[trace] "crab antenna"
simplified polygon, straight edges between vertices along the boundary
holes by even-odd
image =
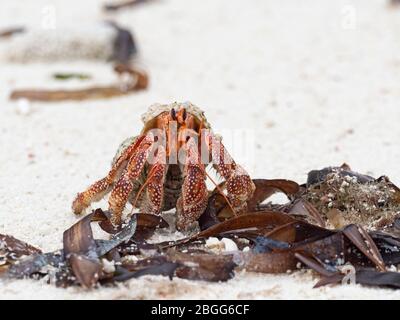
[[[222,195],[232,211],[235,216],[236,216],[236,214],[235,210],[234,210],[232,205],[229,200],[223,192],[219,186],[211,177],[204,169],[205,168],[202,168],[204,173],[206,174],[206,175],[211,181],[215,186],[218,192]]]
[[[206,175],[215,186],[218,192],[222,195],[232,211],[235,216],[236,216],[235,210],[234,210],[232,205],[217,183],[216,183],[206,171],[202,166],[201,168]],[[204,126],[203,119],[200,124],[199,132],[200,140],[201,142],[201,132]]]
[[[140,188],[138,192],[132,205],[131,215],[132,213],[133,215],[133,210],[135,209],[137,201],[138,201],[139,197],[143,190],[145,186],[147,186],[148,183],[150,179],[154,173],[155,172],[151,172],[153,171],[151,170],[148,177],[145,182]],[[152,170],[154,168],[153,166]]]

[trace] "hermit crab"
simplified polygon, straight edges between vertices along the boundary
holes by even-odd
[[[206,208],[209,194],[206,185],[207,174],[205,169],[210,163],[225,181],[224,185],[226,195],[219,189],[234,212],[240,213],[246,210],[246,203],[253,194],[255,187],[249,175],[240,165],[236,164],[223,145],[220,138],[212,132],[209,124],[202,110],[189,102],[164,105],[158,104],[152,105],[142,117],[144,127],[138,136],[129,138],[122,143],[113,160],[111,169],[106,177],[96,182],[85,191],[78,194],[73,202],[72,207],[75,214],[80,214],[93,202],[98,201],[110,192],[108,201],[112,225],[117,226],[122,223],[122,213],[128,201],[136,208],[145,213],[156,214],[175,208],[177,213],[176,220],[176,226],[178,230],[185,230],[202,215]]]

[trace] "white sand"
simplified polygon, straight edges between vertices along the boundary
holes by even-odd
[[[152,103],[190,100],[203,108],[217,133],[232,129],[255,130],[254,163],[242,163],[255,178],[287,178],[303,182],[309,170],[347,162],[356,170],[378,176],[384,173],[400,184],[400,151],[398,139],[400,135],[400,10],[389,10],[386,1],[317,0],[300,2],[295,0],[276,1],[206,0],[160,0],[153,3],[117,13],[118,21],[133,28],[141,55],[141,61],[151,74],[151,86],[148,91],[109,101],[49,104],[34,103],[28,115],[18,114],[16,104],[8,101],[10,90],[24,86],[57,87],[49,75],[55,71],[79,71],[92,73],[95,78],[86,84],[111,82],[114,77],[106,64],[88,62],[24,65],[11,65],[0,63],[0,233],[7,233],[49,251],[61,247],[62,232],[77,220],[69,208],[76,193],[106,173],[117,146],[126,137],[138,133],[141,128],[140,115]],[[375,289],[358,286],[311,289],[318,279],[307,274],[297,273],[290,275],[240,274],[223,285],[153,277],[132,280],[115,288],[86,291],[80,288],[58,289],[39,281],[28,280],[0,282],[0,298],[57,298],[61,299],[126,298],[315,298],[319,299],[364,298],[400,298],[400,291]],[[103,17],[97,0],[84,1],[40,0],[21,1],[2,0],[0,15],[0,28],[21,23],[40,27],[47,5],[55,4],[57,25],[85,20],[95,23]],[[73,81],[69,86],[82,85]],[[241,153],[233,152],[240,159]]]

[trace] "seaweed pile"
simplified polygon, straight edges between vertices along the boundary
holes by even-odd
[[[158,229],[169,228],[168,223],[162,217],[144,213],[133,214],[128,222],[119,229],[114,229],[109,220],[109,213],[97,208],[63,233],[63,249],[54,252],[44,253],[39,249],[10,236],[0,235],[0,273],[3,278],[46,278],[49,283],[62,287],[78,285],[88,288],[109,285],[146,275],[156,275],[214,282],[230,280],[238,270],[263,273],[283,273],[303,269],[311,269],[321,276],[315,286],[354,283],[382,287],[400,288],[400,274],[396,266],[400,263],[400,239],[399,235],[400,191],[386,176],[377,179],[351,171],[347,165],[310,171],[307,183],[300,185],[295,182],[281,179],[271,180],[259,179],[253,180],[257,187],[254,196],[248,203],[248,212],[235,216],[217,190],[211,192],[207,209],[199,220],[199,229],[190,236],[177,240],[154,243],[149,240]],[[267,202],[271,195],[278,192],[283,193],[289,198],[286,204]],[[109,240],[94,239],[93,228],[94,223],[109,235]]]

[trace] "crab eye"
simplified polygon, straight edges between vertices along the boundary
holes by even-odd
[[[172,108],[171,111],[171,116],[173,120],[176,120],[176,114],[175,109]]]
[[[182,114],[183,121],[185,121],[187,116],[187,114],[186,109],[183,109],[183,116]]]

